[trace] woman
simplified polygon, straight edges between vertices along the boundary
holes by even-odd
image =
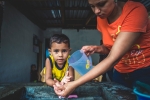
[[[150,28],[147,10],[145,8],[141,3],[132,1],[123,2],[114,0],[88,0],[89,3],[93,11],[97,16],[97,28],[102,34],[103,45],[99,46],[93,46],[95,45],[87,46],[83,46],[82,49],[87,55],[90,55],[94,53],[108,54],[108,56],[102,61],[98,64],[90,71],[79,79],[75,81],[71,82],[68,83],[63,86],[58,86],[54,85],[55,94],[63,96],[67,96],[72,92],[79,86],[104,73],[112,67],[110,66],[114,66],[115,72],[114,70],[113,81],[121,84],[128,87],[133,87],[136,81],[140,81],[145,83],[150,84],[150,79],[149,81],[150,73],[149,75],[150,69],[150,52],[149,54],[150,48]]]

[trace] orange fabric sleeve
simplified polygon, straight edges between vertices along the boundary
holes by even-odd
[[[136,32],[146,32],[146,29],[148,21],[148,14],[146,9],[143,5],[138,3],[138,6],[136,8],[132,9],[132,10],[126,17],[122,25],[121,31]],[[133,5],[129,5],[127,6],[131,6]]]

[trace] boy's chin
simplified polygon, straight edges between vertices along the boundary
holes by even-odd
[[[65,62],[61,61],[63,62],[57,61],[57,65],[64,65]]]

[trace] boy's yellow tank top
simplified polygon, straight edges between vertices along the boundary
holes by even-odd
[[[51,54],[50,56],[50,60],[52,61],[49,61],[53,64],[51,64],[52,68],[52,77],[60,81],[62,80],[65,75],[66,72],[69,66],[68,61],[69,55],[68,57],[62,68],[59,68],[59,67],[55,61],[54,60],[53,56]]]

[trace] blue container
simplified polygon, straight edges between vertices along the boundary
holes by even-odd
[[[92,61],[91,56],[89,56],[87,57],[85,53],[83,51],[79,50],[78,50],[72,54],[68,61],[70,67],[71,65],[80,75],[84,75],[85,74],[90,70],[93,68],[92,63]]]
[[[133,92],[136,94],[137,98],[137,100],[150,100],[150,95],[145,94],[141,93],[135,88]]]

